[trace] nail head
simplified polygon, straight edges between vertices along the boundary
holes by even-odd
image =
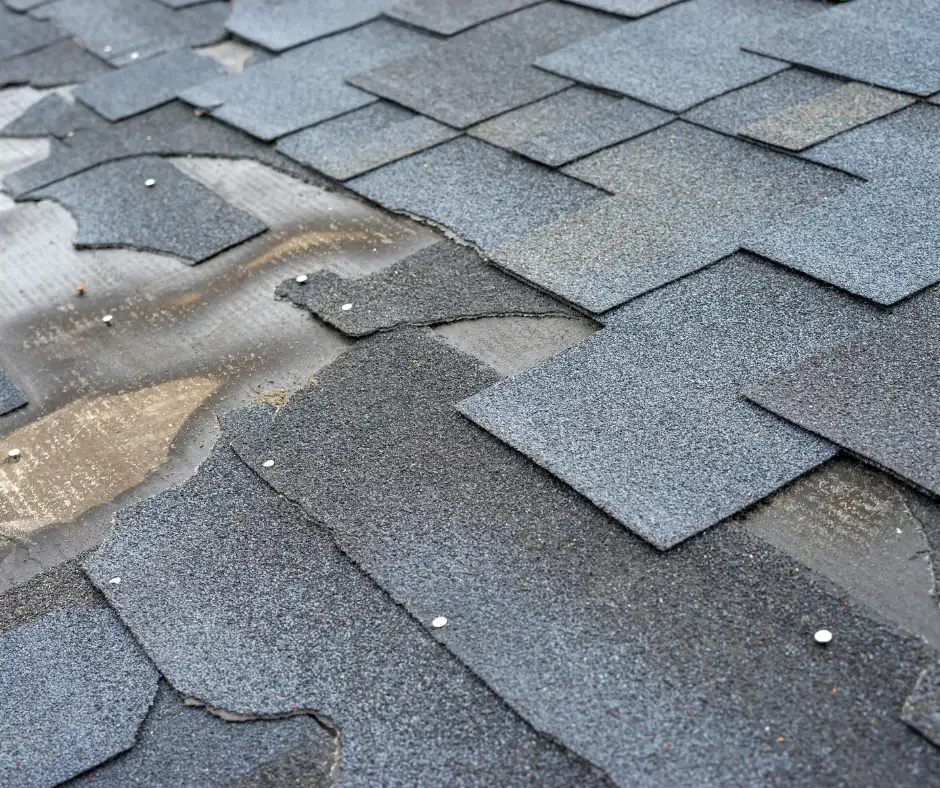
[[[273,467],[275,463],[273,459],[269,459],[265,460],[262,464],[264,468],[269,468]]]
[[[824,645],[832,641],[833,634],[828,630],[823,629],[818,631],[814,635],[814,639],[816,643]]]
[[[432,627],[437,628],[441,628],[447,625],[448,621],[446,617],[441,616],[436,618],[432,620]]]

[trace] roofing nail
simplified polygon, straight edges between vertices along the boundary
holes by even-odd
[[[448,618],[441,616],[434,619],[431,623],[433,628],[440,628],[444,627],[448,622]]]
[[[7,457],[9,461],[18,461],[21,455],[21,451],[16,448],[12,448],[7,453]]]
[[[133,52],[129,55],[131,60],[135,60],[139,58],[139,53],[137,52]]]
[[[110,46],[106,46],[102,49],[105,53],[109,53],[112,51],[112,47]]]
[[[119,577],[112,577],[108,582],[113,585],[117,585],[121,583],[121,578]]]
[[[263,462],[262,465],[265,468],[269,468],[273,467],[275,463],[273,459],[268,459]]]
[[[308,276],[303,274],[296,277],[295,281],[300,284],[305,284],[308,280]]]
[[[151,187],[155,185],[155,180],[151,178],[152,179],[149,179],[145,180],[144,185],[147,187]]]
[[[107,325],[111,324],[113,320],[113,315],[109,314],[107,314],[102,317],[102,322],[103,322]]]
[[[814,635],[814,639],[818,644],[825,645],[831,641],[833,636],[831,632],[828,630],[823,629],[818,631]]]
[[[341,309],[343,310],[341,311],[348,311],[352,309],[353,305],[352,303],[347,303],[342,305]]]

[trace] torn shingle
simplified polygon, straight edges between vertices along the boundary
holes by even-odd
[[[99,126],[105,122],[89,110],[81,107],[77,108],[69,101],[58,93],[50,93],[31,106],[22,114],[0,130],[0,137],[19,137],[23,138],[53,136],[59,138],[64,137],[68,132],[81,127],[86,122],[93,126]]]
[[[351,180],[346,184],[350,189],[391,209],[425,217],[448,227],[487,250],[494,248],[511,238],[580,208],[604,194],[593,187],[471,138],[459,138]]]
[[[53,87],[81,82],[111,70],[107,64],[88,52],[72,39],[63,39],[37,50],[0,62],[0,86],[27,84],[37,88]]]
[[[924,669],[917,681],[910,695],[905,701],[902,711],[902,719],[909,725],[940,748],[940,666],[935,665]]]
[[[0,368],[0,417],[27,404],[27,400],[25,396],[7,375]]]
[[[262,46],[271,51],[278,52],[355,27],[378,17],[387,0],[238,0],[226,27],[237,36]]]
[[[926,97],[940,88],[940,61],[937,57],[937,30],[940,25],[940,4],[933,0],[895,0],[888,14],[880,0],[854,0],[810,19],[776,31],[766,28],[754,31],[755,41],[740,41],[748,49],[780,59],[865,82]]]
[[[199,55],[187,49],[180,49],[126,67],[118,71],[102,75],[78,87],[73,93],[76,98],[110,121],[118,121],[154,108],[174,100],[179,92],[191,86],[205,82],[225,74],[224,68],[214,60]]]
[[[497,146],[509,149],[549,166],[559,166],[668,123],[674,116],[627,98],[617,98],[601,92],[578,87],[572,88],[469,128],[469,134]]]
[[[241,74],[228,76],[180,93],[183,99],[194,105],[212,109],[212,115],[263,140],[270,140],[375,102],[377,98],[345,83],[344,76],[406,55],[425,45],[430,40],[426,35],[384,20],[379,20],[350,31],[308,44],[244,70]]]
[[[833,595],[795,562],[730,523],[663,554],[628,533],[562,483],[454,412],[454,403],[492,383],[496,375],[422,331],[404,330],[360,341],[280,410],[270,428],[236,441],[235,448],[267,480],[325,525],[344,551],[532,724],[604,769],[618,785],[806,784],[825,785],[857,780],[915,786],[940,775],[940,754],[899,721],[897,712],[915,674],[934,655],[921,640],[896,633]],[[822,621],[837,634],[828,651],[818,648],[811,637]],[[431,629],[430,621],[441,614],[449,619],[445,628]],[[858,730],[878,732],[858,748]]]
[[[571,315],[570,311],[554,300],[492,267],[475,250],[443,240],[377,273],[361,279],[346,280],[329,271],[318,271],[301,284],[290,278],[278,287],[277,294],[307,309],[348,336],[359,337],[405,325],[432,325],[470,318],[498,315]]]
[[[442,124],[395,105],[381,101],[280,139],[276,147],[278,151],[291,158],[338,180],[345,180],[451,139],[460,133]]]
[[[611,31],[570,45],[538,59],[536,66],[583,83],[612,90],[671,111],[682,112],[694,105],[782,70],[787,66],[781,62],[742,51],[740,47],[761,32],[820,11],[822,6],[812,0],[777,0],[756,4],[748,0],[690,0]]]
[[[266,225],[258,219],[235,209],[207,188],[182,174],[178,169],[158,158],[140,157],[103,164],[31,193],[31,199],[51,199],[64,205],[76,218],[79,230],[74,242],[77,247],[103,247],[118,246],[170,254],[197,263],[265,231]],[[145,185],[152,178],[153,186]]]
[[[34,19],[29,16],[15,12],[0,5],[0,67],[5,65],[2,61],[32,52],[48,45],[55,41],[64,37],[63,32],[50,23],[45,21]]]
[[[570,85],[570,81],[534,68],[531,64],[537,57],[564,45],[620,24],[610,17],[578,7],[551,2],[531,7],[481,25],[430,47],[426,51],[350,77],[351,84],[458,128],[464,128],[556,92]]]
[[[834,446],[759,410],[739,396],[741,389],[876,324],[879,311],[803,277],[742,254],[670,285],[603,316],[607,328],[573,349],[523,375],[502,382],[459,404],[461,412],[562,479],[639,535],[665,550],[759,499],[834,455]]]
[[[223,438],[195,476],[184,484],[118,514],[113,534],[84,562],[87,570],[176,689],[219,708],[247,715],[288,713],[302,708],[327,718],[340,731],[343,785],[475,786],[480,785],[601,786],[602,780],[561,748],[537,735],[335,547],[327,532],[261,481],[228,447],[227,441],[265,432],[269,413],[258,408],[226,416]],[[107,582],[118,571],[123,579],[118,587]]]
[[[935,288],[898,309],[890,322],[830,353],[816,356],[772,379],[746,390],[746,395],[758,404],[936,495],[940,494],[940,405],[936,395],[940,385],[940,289]]]
[[[486,21],[521,9],[534,4],[541,0],[474,0],[473,4],[462,0],[398,0],[391,5],[383,9],[384,14],[404,22],[442,35],[449,36]]]
[[[564,172],[617,194],[515,238],[490,254],[496,263],[545,289],[594,313],[603,312],[735,252],[749,234],[802,205],[820,203],[853,182],[845,176],[786,155],[679,121],[565,167]]]

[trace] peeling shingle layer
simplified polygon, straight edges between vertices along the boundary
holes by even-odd
[[[28,84],[38,88],[59,86],[80,82],[111,70],[108,65],[89,53],[72,39],[64,39],[35,51],[0,62],[0,88],[9,85]]]
[[[0,417],[27,404],[27,401],[24,395],[7,375],[0,368]]]
[[[494,18],[540,2],[540,0],[475,0],[471,3],[464,0],[398,0],[384,9],[384,13],[388,16],[442,35],[449,36]]]

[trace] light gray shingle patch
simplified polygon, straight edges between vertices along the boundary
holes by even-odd
[[[31,193],[32,199],[51,199],[64,205],[76,218],[79,230],[74,242],[77,247],[127,247],[170,254],[198,263],[264,231],[267,226],[258,219],[234,208],[206,187],[182,174],[178,169],[158,158],[141,157],[104,164]],[[150,188],[144,184],[149,178],[155,181]]]
[[[208,2],[187,8],[174,10],[154,0],[56,0],[34,10],[32,14],[53,19],[72,34],[78,37],[91,52],[115,65],[124,65],[179,48],[211,44],[225,37],[224,25],[232,6],[227,2]]]
[[[338,549],[327,532],[260,480],[227,446],[234,437],[248,438],[269,426],[263,410],[230,414],[223,424],[224,435],[211,456],[187,483],[118,514],[114,532],[84,565],[175,688],[228,711],[247,714],[277,714],[304,708],[325,716],[340,729],[343,785],[476,786],[481,785],[598,786],[603,783],[561,748],[539,737]],[[107,582],[118,571],[123,579],[118,588]]]
[[[814,204],[839,193],[851,180],[846,176],[752,144],[679,122],[606,150],[565,168],[564,172],[616,193],[615,197],[598,201],[524,234],[492,252],[493,261],[547,290],[598,314],[737,251],[749,234],[804,204]]]
[[[808,158],[868,179],[892,178],[902,173],[916,178],[924,171],[937,168],[940,157],[940,108],[920,103],[847,132],[816,146],[805,154]]]
[[[653,545],[665,550],[756,501],[835,454],[834,446],[754,407],[740,395],[741,389],[856,334],[876,321],[880,311],[777,266],[741,254],[604,315],[605,329],[575,348],[525,374],[509,379],[460,403],[460,411],[549,470]]]
[[[443,240],[373,275],[355,280],[346,280],[329,271],[316,272],[303,284],[290,279],[279,285],[276,293],[311,311],[323,320],[349,336],[359,337],[405,325],[432,325],[470,318],[500,315],[571,315],[570,311],[554,300],[494,268],[472,249]]]
[[[477,140],[469,138],[459,138],[346,182],[349,188],[390,209],[428,218],[453,230],[486,250],[493,249],[509,239],[578,209],[603,194],[599,190]]]
[[[0,636],[0,694],[0,783],[12,786],[52,786],[88,770],[132,746],[157,689],[158,676],[151,663],[112,611],[103,608],[83,611],[57,610]]]
[[[29,16],[15,12],[0,5],[0,61],[2,61],[37,50],[55,41],[64,37],[64,33],[48,22],[34,19]]]
[[[27,404],[27,400],[25,396],[7,375],[0,368],[0,417]]]
[[[815,205],[781,218],[756,236],[745,241],[744,248],[883,305],[890,305],[940,280],[940,239],[934,229],[940,210],[940,171],[926,177],[901,177],[857,185],[827,204]]]
[[[758,404],[936,495],[940,494],[940,404],[936,395],[940,385],[940,289],[935,288],[898,309],[889,323],[830,353],[819,355],[744,392]]]
[[[180,49],[124,68],[118,71],[102,75],[76,88],[73,96],[110,121],[118,121],[172,101],[181,90],[226,74],[224,67],[210,58],[201,56],[188,49]]]
[[[454,403],[494,382],[494,374],[423,331],[403,330],[359,342],[281,409],[271,429],[235,446],[269,482],[300,503],[330,531],[343,550],[426,626],[438,614],[449,618],[448,626],[430,631],[534,725],[602,767],[618,785],[837,784],[848,779],[915,786],[940,774],[940,754],[897,719],[915,673],[934,655],[918,638],[900,636],[832,595],[796,563],[730,523],[663,554],[631,535],[562,483],[454,412]],[[828,652],[812,642],[821,621],[837,634]],[[859,730],[877,730],[865,747],[858,747]]]
[[[536,66],[580,82],[616,91],[671,111],[681,112],[703,101],[760,79],[785,68],[785,64],[740,50],[741,45],[761,32],[821,10],[821,5],[813,0],[777,0],[756,4],[748,0],[689,0],[648,17],[566,47],[538,59]]]
[[[673,119],[673,115],[627,98],[617,98],[604,93],[576,86],[473,127],[467,133],[501,147],[510,149],[527,157],[550,166],[559,166],[663,125]]]
[[[378,17],[388,0],[238,0],[226,27],[238,36],[273,51],[278,52],[360,25]]]
[[[350,77],[348,81],[352,84],[455,127],[464,128],[556,92],[570,85],[570,81],[534,68],[531,63],[538,57],[557,48],[620,24],[613,18],[578,7],[551,2],[528,8],[471,29],[409,58]]]
[[[276,147],[278,151],[295,160],[338,180],[346,180],[458,136],[458,132],[429,118],[417,115],[406,109],[381,101],[280,139]]]
[[[445,36],[452,35],[489,20],[521,9],[534,4],[541,0],[475,0],[471,3],[461,0],[399,0],[383,10],[386,15],[399,20]]]
[[[307,770],[293,775],[295,781],[279,783],[303,786],[326,786],[330,784],[328,777],[334,759],[335,747],[332,737],[309,716],[270,721],[226,722],[204,709],[185,706],[183,696],[161,681],[153,705],[140,728],[134,748],[66,784],[66,788],[113,786],[152,788],[177,788],[181,786],[222,787],[292,750],[305,754]]]
[[[905,700],[901,719],[940,748],[940,665],[934,665],[924,669],[917,681],[909,697]]]
[[[756,52],[823,71],[917,95],[926,96],[940,89],[940,57],[938,53],[937,31],[940,26],[940,4],[935,0],[898,0],[892,4],[889,13],[879,0],[855,0],[811,19],[799,22],[775,32],[771,29],[755,30],[751,41],[742,40],[741,44]]]
[[[407,55],[424,46],[429,39],[426,35],[384,20],[379,20],[362,27],[308,44],[240,72],[180,93],[182,99],[194,105],[213,109],[213,115],[261,139],[270,140],[375,102],[377,98],[343,82],[346,75]]]
[[[81,82],[111,70],[107,64],[88,52],[72,39],[64,39],[37,50],[0,62],[0,87],[11,85],[28,84],[38,88],[52,87]]]

